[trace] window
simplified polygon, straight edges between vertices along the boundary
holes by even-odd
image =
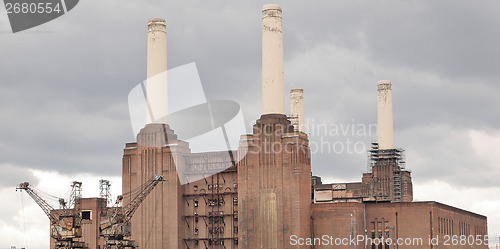
[[[194,228],[194,234],[197,235],[198,235],[199,232],[198,228]]]
[[[233,205],[238,205],[238,197],[233,197]]]
[[[215,199],[208,199],[208,206],[222,206],[224,203],[224,199],[222,198],[217,198]]]
[[[222,186],[217,184],[209,184],[208,186],[208,190],[217,190],[222,189]]]
[[[233,228],[235,234],[239,233],[238,232],[238,227],[236,226],[234,226],[234,230]]]
[[[209,234],[223,234],[224,232],[224,227],[215,227],[207,229],[209,230]]]
[[[214,212],[209,212],[209,216],[221,216],[225,213],[222,211],[212,211]]]
[[[208,242],[209,245],[224,245],[224,244],[223,240],[213,239],[209,239]]]
[[[91,220],[91,211],[83,211],[82,210],[81,215],[82,220]]]
[[[194,199],[194,207],[198,207],[199,205],[199,204],[197,199]]]
[[[224,223],[224,222],[223,218],[225,217],[219,217],[215,216],[217,217],[209,217],[208,219],[208,223],[211,224]]]
[[[195,193],[198,189],[198,185],[194,185],[193,190],[194,188]]]

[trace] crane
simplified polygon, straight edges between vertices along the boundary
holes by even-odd
[[[133,215],[140,205],[157,185],[163,180],[163,176],[159,175],[154,175],[143,187],[141,191],[134,197],[131,200],[127,205],[120,208],[117,206],[110,208],[108,214],[101,217],[100,228],[100,236],[105,238],[105,249],[118,248],[136,248],[134,240],[124,239],[131,235],[131,226],[130,221]],[[124,199],[122,195],[117,197],[116,205]]]
[[[62,209],[56,210],[33,189],[28,182],[19,183],[19,186],[15,189],[23,190],[39,205],[50,220],[50,235],[55,241],[55,248],[62,249],[85,248],[85,243],[83,242],[75,241],[76,238],[80,238],[82,235],[80,224],[80,217],[79,210],[73,209],[66,209],[66,204],[65,199],[59,198],[59,202]],[[78,182],[74,182],[74,185],[78,183],[80,187],[82,185]],[[76,205],[80,200],[75,200]]]

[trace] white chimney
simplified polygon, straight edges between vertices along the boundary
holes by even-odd
[[[291,122],[294,127],[294,129],[299,131],[301,132],[305,132],[304,125],[304,108],[303,93],[303,89],[296,88],[292,88],[290,92],[290,98]]]
[[[262,114],[285,114],[284,74],[283,57],[282,15],[281,7],[276,4],[268,4],[263,6],[263,15],[262,22],[263,26],[262,33]]]
[[[378,141],[379,149],[394,149],[393,119],[392,96],[391,81],[387,80],[379,80],[378,83]]]
[[[167,63],[167,48],[166,25],[166,21],[163,19],[155,18],[148,21],[148,34],[147,57],[147,77],[146,96],[148,108],[147,109],[147,124],[152,123],[167,123],[168,107]]]

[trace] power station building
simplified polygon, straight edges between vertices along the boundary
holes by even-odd
[[[147,93],[148,103],[152,106],[148,113],[148,123],[137,136],[136,142],[126,144],[124,149],[122,191],[129,194],[149,180],[153,174],[163,175],[165,180],[146,198],[133,217],[131,237],[140,248],[155,249],[237,248],[242,249],[339,248],[375,249],[404,248],[427,248],[431,249],[452,248],[488,248],[484,243],[453,244],[452,238],[476,237],[487,235],[487,220],[484,216],[436,202],[414,202],[411,172],[405,169],[404,151],[394,147],[391,81],[378,81],[378,142],[372,144],[370,151],[370,172],[363,174],[360,182],[324,184],[320,177],[311,176],[311,156],[308,137],[304,129],[304,106],[302,89],[291,89],[291,115],[285,113],[282,10],[277,4],[264,5],[262,21],[262,114],[253,127],[252,134],[242,134],[238,150],[192,153],[188,143],[177,138],[175,127],[169,126],[166,79],[161,83],[148,84]],[[151,19],[148,25],[148,79],[167,70],[166,24],[163,19]],[[104,204],[96,200],[83,205],[94,213],[83,225],[89,227],[98,221],[97,215]],[[84,241],[96,234],[84,229]],[[89,248],[98,248],[100,240],[95,238]],[[130,201],[130,196],[124,194],[124,205]],[[180,179],[179,170],[183,170],[185,179]]]

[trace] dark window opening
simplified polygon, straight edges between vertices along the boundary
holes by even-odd
[[[85,220],[91,220],[91,211],[82,211],[81,214],[82,219]]]

